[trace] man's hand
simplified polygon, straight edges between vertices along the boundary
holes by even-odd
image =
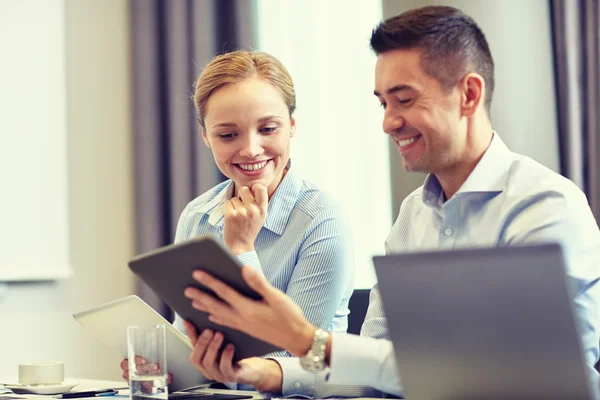
[[[249,384],[255,387],[260,392],[281,392],[282,384],[282,372],[277,361],[255,358],[244,359],[234,365],[233,358],[235,350],[232,344],[227,345],[219,357],[219,351],[223,343],[223,335],[219,332],[214,333],[208,329],[204,330],[199,337],[195,328],[189,321],[184,321],[184,328],[194,348],[190,356],[190,361],[206,378],[222,382]]]
[[[160,369],[159,365],[155,363],[150,363],[144,358],[139,356],[135,356],[136,369],[141,372],[146,371],[150,373],[156,374],[156,370]],[[120,368],[122,369],[122,378],[126,380],[129,384],[129,368],[128,359],[124,359],[120,364]],[[169,372],[167,375],[167,384],[171,384],[172,376]]]
[[[239,189],[239,197],[235,197],[225,203],[225,212],[223,230],[223,239],[228,248],[236,255],[254,250],[254,243],[259,232],[266,221],[268,208],[268,196],[266,187],[259,184],[254,184],[251,191],[248,187],[244,186]]]
[[[242,276],[249,286],[264,298],[259,302],[244,296],[204,271],[194,271],[193,278],[210,289],[222,300],[217,299],[193,287],[185,288],[185,296],[191,299],[193,308],[209,313],[209,318],[212,322],[244,332],[254,337],[289,351],[300,356],[306,354],[311,346],[316,328],[305,319],[301,310],[292,300],[281,291],[274,287],[262,276],[248,266],[243,266],[242,271]]]

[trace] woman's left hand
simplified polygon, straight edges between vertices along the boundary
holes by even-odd
[[[223,238],[225,243],[235,256],[236,255],[254,250],[254,243],[260,230],[266,221],[268,206],[268,196],[266,187],[260,184],[254,184],[251,191],[247,186],[239,188],[239,196],[233,198],[225,203],[225,213],[223,231]]]

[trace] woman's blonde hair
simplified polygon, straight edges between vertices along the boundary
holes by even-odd
[[[198,115],[198,119],[202,128],[205,128],[204,120],[206,115],[207,102],[212,93],[226,85],[240,82],[251,77],[258,77],[270,83],[280,91],[287,106],[291,117],[296,107],[295,91],[291,77],[285,66],[273,56],[263,52],[236,51],[217,56],[210,61],[203,70],[196,82],[193,98]]]

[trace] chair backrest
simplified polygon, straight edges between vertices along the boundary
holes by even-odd
[[[348,333],[356,334],[360,334],[361,327],[364,321],[368,307],[369,301],[370,289],[356,289],[351,297],[349,301],[349,307],[350,313],[348,319]]]

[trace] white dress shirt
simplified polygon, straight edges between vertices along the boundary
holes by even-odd
[[[573,290],[576,316],[586,363],[597,378],[597,373],[593,368],[599,358],[600,232],[585,196],[574,183],[527,157],[512,153],[495,132],[492,142],[477,166],[456,194],[446,201],[436,176],[429,175],[423,185],[408,196],[402,203],[399,215],[386,241],[386,252],[392,253],[480,246],[507,246],[548,242],[559,242],[563,247],[569,284]],[[398,373],[379,292],[376,284],[371,293],[369,308],[361,332],[361,336],[332,333],[331,368],[317,376],[303,371],[297,359],[277,359],[283,370],[283,395],[301,394],[318,397],[337,395],[374,395],[372,389],[395,395],[402,395],[401,378]]]

